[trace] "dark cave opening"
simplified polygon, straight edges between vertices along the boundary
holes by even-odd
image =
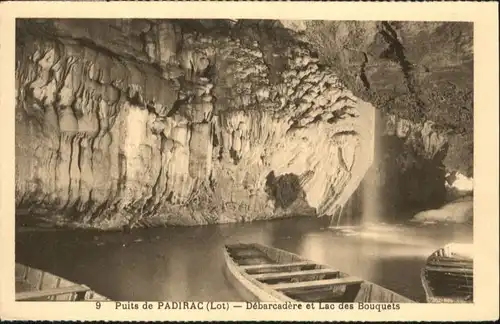
[[[266,191],[269,195],[275,199],[276,205],[278,207],[285,209],[291,206],[296,200],[301,198],[305,198],[305,193],[300,183],[300,178],[296,175],[291,173],[280,175],[277,178],[273,170],[266,176]]]
[[[446,194],[445,180],[446,172],[439,154],[432,159],[425,158],[422,154],[418,154],[416,150],[406,139],[391,135],[381,135],[377,140],[374,162],[361,184],[362,187],[367,181],[375,181],[374,187],[378,192],[378,198],[381,202],[377,214],[382,216],[382,220],[405,220],[414,212],[431,209],[440,208],[446,201]]]

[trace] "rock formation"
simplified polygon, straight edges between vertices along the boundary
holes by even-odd
[[[438,209],[426,210],[418,213],[410,220],[417,223],[432,223],[436,222],[459,223],[473,223],[473,200],[469,196],[464,198],[458,199],[447,204]]]
[[[16,208],[18,215],[45,220],[55,224],[85,227],[114,228],[165,224],[189,225],[245,221],[300,214],[331,215],[341,209],[358,186],[374,158],[374,107],[351,93],[332,69],[322,63],[308,44],[300,42],[278,27],[271,29],[252,22],[237,24],[222,21],[106,20],[30,20],[17,20],[16,61]],[[428,141],[429,153],[438,150],[440,142]],[[397,129],[406,134],[403,125]]]
[[[447,174],[462,174],[472,181],[473,129],[473,78],[472,25],[468,23],[422,22],[194,20],[98,19],[17,20],[16,48],[16,219],[41,220],[54,224],[85,227],[114,228],[167,224],[186,225],[247,221],[295,215],[339,215],[360,207],[366,181],[386,208],[375,213],[384,214],[406,208],[415,211],[440,208],[448,197],[458,196],[447,184]]]
[[[446,173],[459,172],[469,178],[473,177],[473,25],[466,22],[410,22],[326,21],[283,21],[274,23],[289,29],[296,38],[309,42],[317,49],[321,61],[332,67],[355,95],[373,104],[381,112],[382,126],[376,130],[377,153],[367,178],[378,180],[379,197],[389,209],[379,213],[398,213],[401,209],[418,210],[433,209],[442,206],[446,199],[457,195],[445,183]]]
[[[315,46],[321,59],[334,68],[345,83],[357,96],[372,103],[389,118],[387,135],[394,134],[399,126],[400,136],[410,127],[417,133],[422,132],[425,150],[421,155],[429,161],[438,148],[446,146],[446,153],[442,157],[442,161],[448,172],[458,171],[471,178],[473,170],[473,23],[463,22],[410,22],[327,21],[281,21],[281,25],[295,32],[295,37],[306,40]]]

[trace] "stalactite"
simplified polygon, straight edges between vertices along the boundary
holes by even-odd
[[[47,38],[34,38],[29,41],[36,46],[26,48],[22,54],[16,80],[25,96],[17,102],[17,110],[36,111],[35,102],[43,112],[43,131],[60,139],[51,144],[50,152],[37,154],[39,166],[26,174],[16,173],[16,190],[34,190],[20,183],[33,181],[38,173],[51,175],[40,179],[40,184],[30,197],[50,195],[56,214],[71,210],[72,215],[63,217],[69,225],[111,228],[173,224],[191,225],[277,217],[312,210],[317,216],[332,215],[344,206],[371,163],[374,107],[355,97],[328,66],[321,66],[305,44],[290,44],[283,54],[282,77],[271,80],[271,70],[258,42],[245,42],[220,36],[204,36],[198,39],[186,32],[179,47],[173,26],[153,23],[153,28],[134,32],[143,35],[142,53],[133,58],[126,51],[135,51],[137,47],[120,49],[112,39],[108,49],[100,39],[91,47],[86,43],[56,44]],[[288,174],[294,175],[303,192],[292,195],[289,203],[280,205],[274,200],[287,194],[269,195],[265,189],[265,178],[272,171],[278,177]],[[19,149],[19,166],[26,171],[24,164],[31,163],[27,157],[32,150],[27,136],[16,139]],[[28,195],[19,195],[17,202],[19,208],[27,203]],[[59,23],[56,28],[75,28]],[[29,136],[38,136],[34,129]]]

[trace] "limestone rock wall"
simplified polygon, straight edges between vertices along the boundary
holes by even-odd
[[[19,20],[16,35],[16,202],[18,217],[33,218],[64,225],[118,228],[122,226],[187,225],[246,221],[299,214],[331,215],[344,205],[360,183],[373,158],[373,140],[374,108],[351,93],[332,70],[321,64],[308,45],[289,39],[273,36],[269,29],[243,28],[236,33],[223,22],[215,26],[205,22],[142,20]]]
[[[295,32],[297,37],[314,44],[321,58],[335,68],[348,87],[358,96],[372,103],[386,115],[404,121],[414,129],[423,129],[423,133],[428,133],[431,124],[435,138],[428,140],[438,145],[445,140],[449,145],[448,151],[443,157],[443,164],[449,172],[458,171],[470,177],[473,172],[473,24],[466,22],[410,22],[388,21],[381,22],[355,21],[281,21],[280,24]],[[393,125],[387,132],[394,133]]]
[[[376,179],[377,185],[366,185],[376,191],[382,206],[379,215],[405,215],[407,209],[415,211],[438,208],[444,204],[448,196],[455,196],[446,185],[445,176],[457,172],[473,178],[473,23],[463,22],[341,21],[282,21],[273,23],[289,29],[296,38],[313,44],[322,62],[326,62],[336,70],[339,76],[356,96],[373,103],[381,113],[381,120],[376,132],[376,155],[372,168],[368,171],[367,179]]]

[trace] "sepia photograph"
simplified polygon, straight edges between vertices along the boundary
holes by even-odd
[[[15,89],[12,109],[14,146],[12,196],[13,218],[13,262],[9,277],[15,284],[14,302],[84,301],[93,310],[114,301],[109,310],[134,308],[135,302],[154,302],[181,310],[197,303],[228,302],[261,309],[260,303],[317,303],[321,306],[353,304],[356,310],[398,310],[406,304],[476,304],[475,225],[476,217],[494,217],[498,214],[475,215],[475,96],[476,42],[473,21],[279,19],[227,18],[134,18],[123,17],[15,18],[14,52]]]

